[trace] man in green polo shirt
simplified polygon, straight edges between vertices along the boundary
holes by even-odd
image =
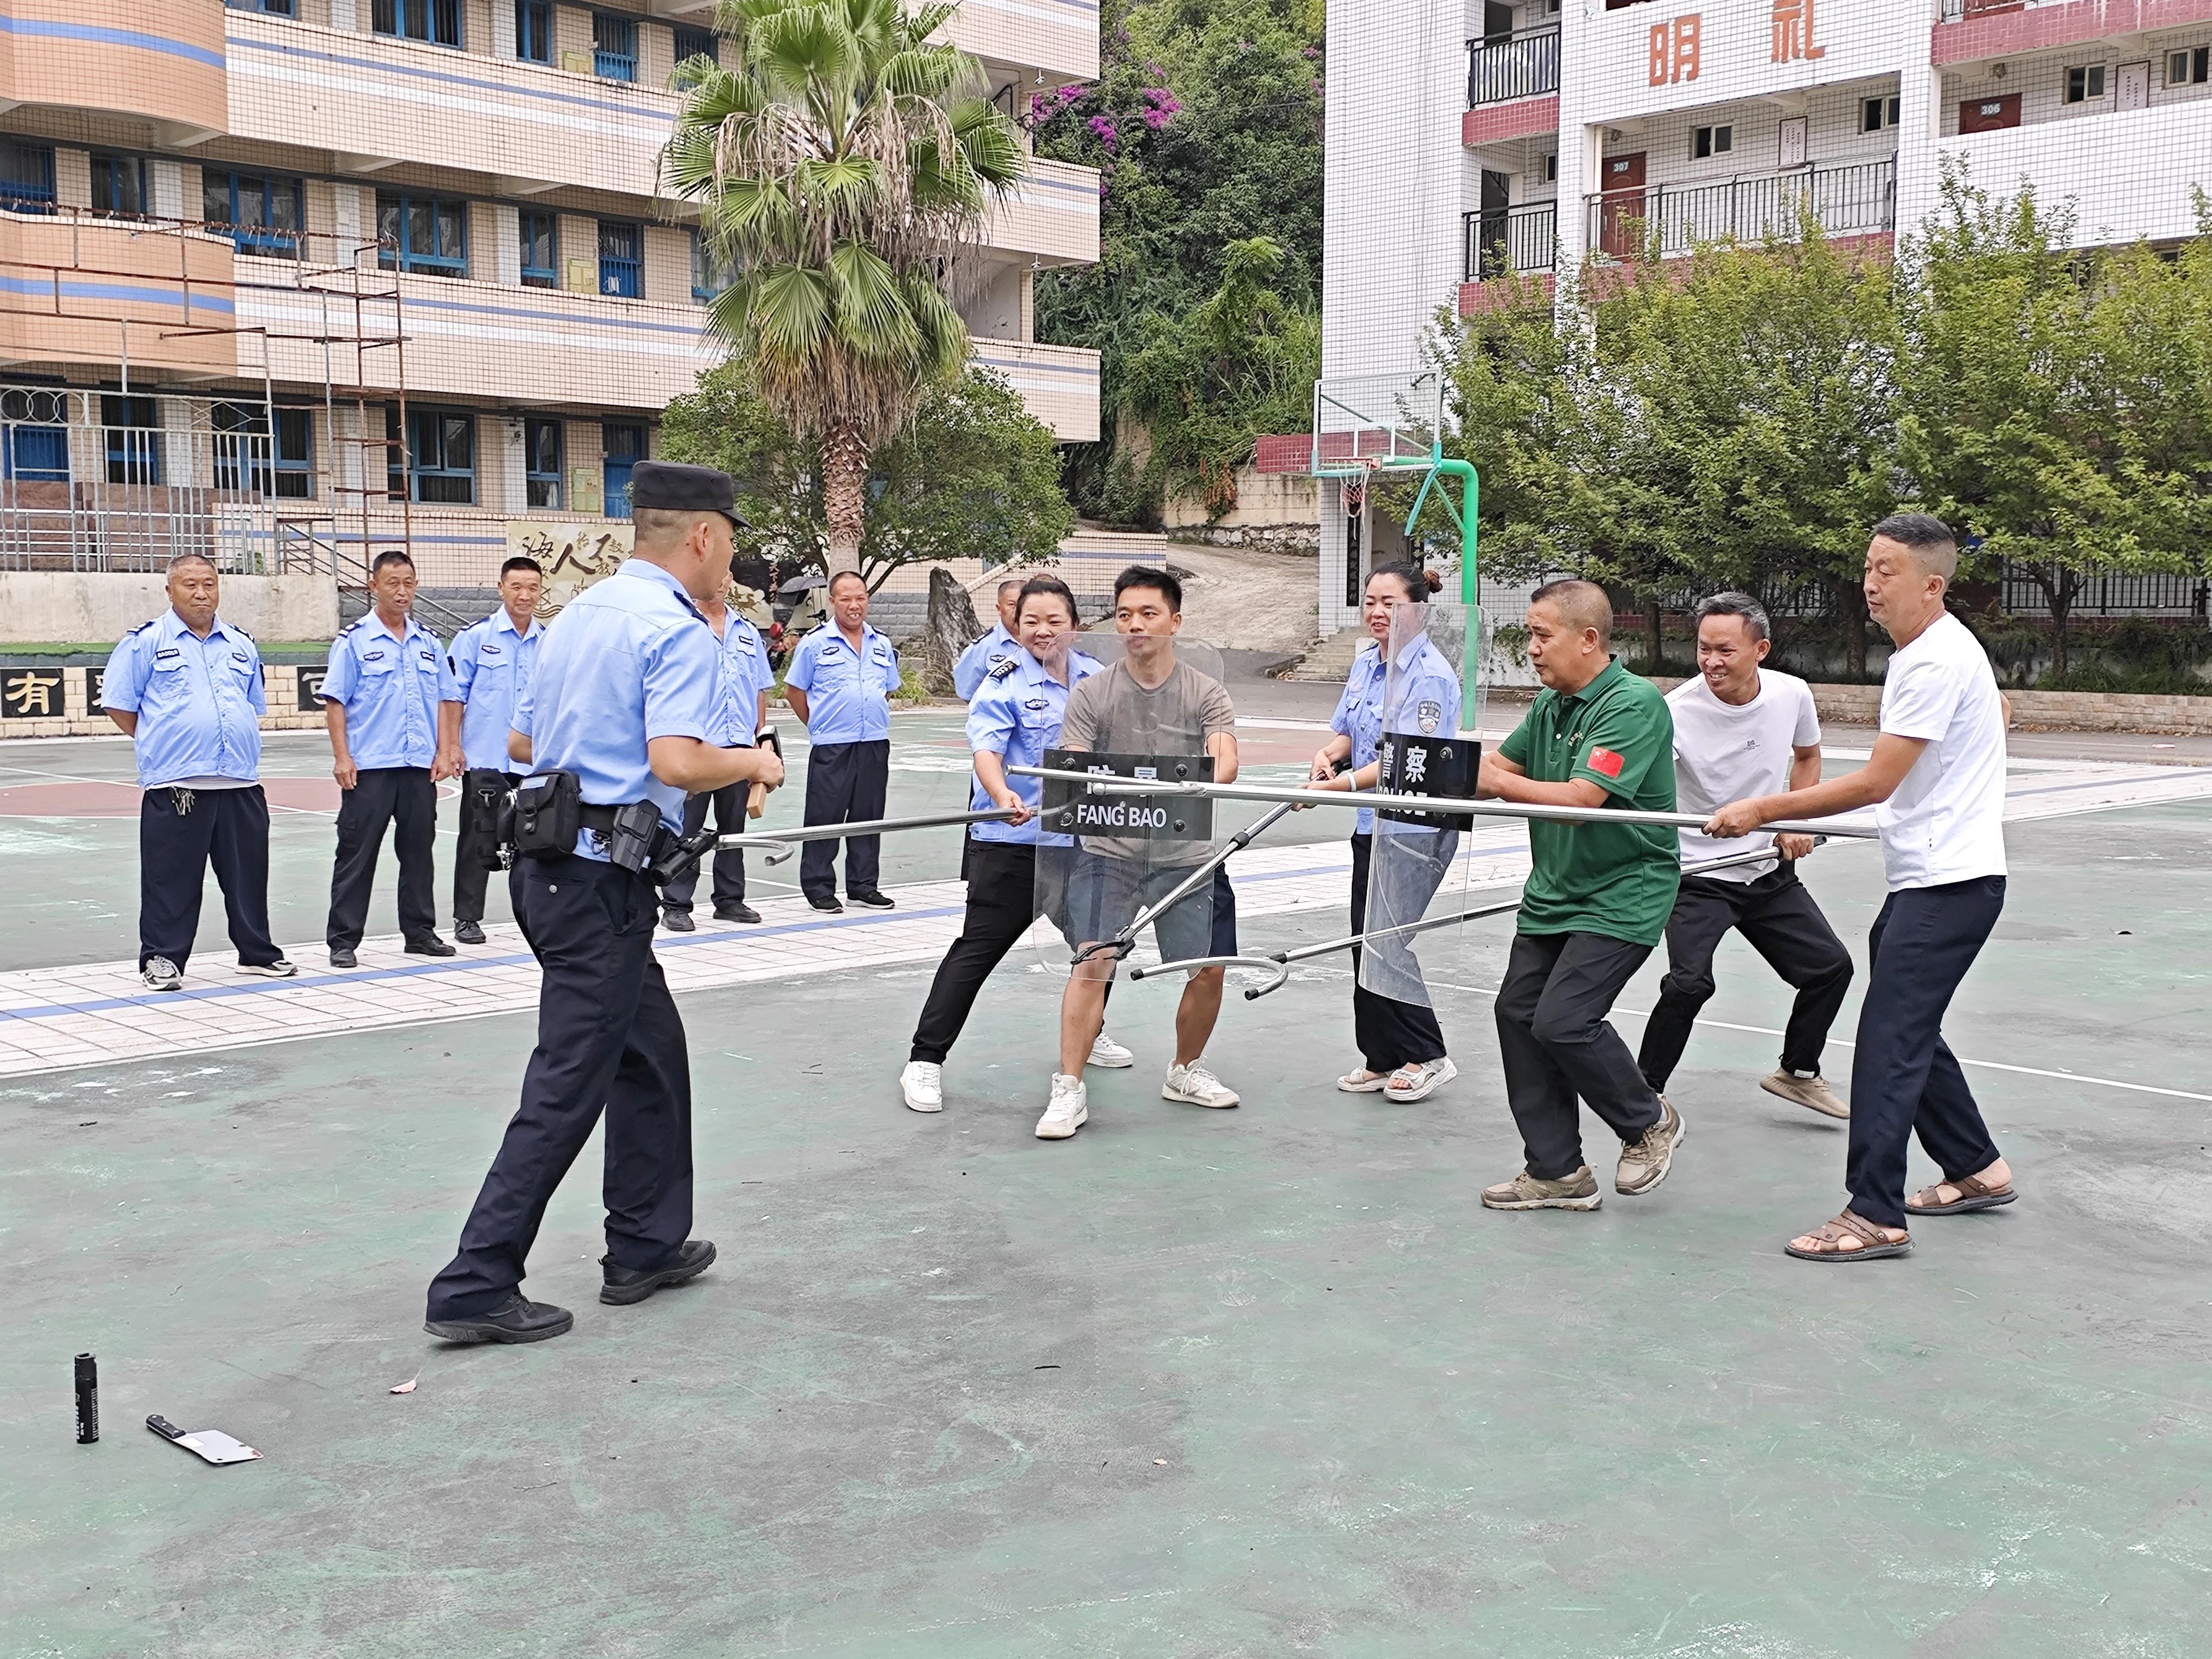
[[[1623,1141],[1615,1190],[1629,1196],[1649,1192],[1665,1178],[1685,1129],[1679,1114],[1644,1081],[1632,1053],[1607,1019],[1616,996],[1662,938],[1678,891],[1680,866],[1676,831],[1665,826],[1530,821],[1531,863],[1506,974],[1494,1004],[1510,1104],[1524,1141],[1526,1168],[1512,1180],[1484,1190],[1481,1202],[1490,1208],[1596,1210],[1602,1199],[1582,1152],[1577,1098],[1586,1102]],[[1668,811],[1675,809],[1671,715],[1662,694],[1610,658],[1612,602],[1597,584],[1571,580],[1550,582],[1533,594],[1527,614],[1529,659],[1545,688],[1518,728],[1481,765],[1478,793],[1522,804]]]

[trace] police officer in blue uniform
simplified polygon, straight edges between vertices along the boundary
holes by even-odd
[[[782,764],[772,749],[716,747],[722,673],[716,641],[698,606],[727,580],[736,516],[731,479],[711,469],[647,461],[637,464],[630,480],[635,551],[616,572],[581,592],[550,624],[517,714],[509,753],[531,771],[522,794],[571,779],[581,803],[573,850],[522,848],[509,879],[517,919],[542,970],[538,1043],[528,1062],[519,1104],[462,1232],[458,1254],[429,1285],[425,1328],[449,1341],[533,1342],[571,1329],[572,1314],[521,1294],[526,1257],[552,1194],[605,1111],[605,1243],[600,1301],[625,1306],[701,1274],[715,1259],[713,1243],[689,1237],[692,1217],[690,1091],[685,1033],[652,949],[659,903],[649,874],[612,861],[620,819],[650,815],[666,836],[678,832],[685,797],[745,782],[780,783]]]
[[[994,627],[967,647],[955,663],[952,676],[955,691],[964,701],[971,702],[989,672],[1019,653],[1015,608],[1024,584],[1021,578],[1012,578],[1000,582],[995,599],[997,618]]]
[[[831,622],[810,631],[797,646],[785,680],[787,698],[811,733],[804,823],[808,827],[876,819],[884,816],[889,771],[889,695],[901,683],[897,654],[888,639],[866,623],[870,596],[865,579],[850,571],[835,574],[829,586]],[[890,909],[895,903],[879,889],[879,835],[846,839],[846,897],[867,908]],[[801,857],[800,886],[813,908],[829,913],[843,910],[835,891],[836,841],[805,842]]]
[[[207,868],[212,863],[242,973],[286,978],[297,971],[271,940],[267,904],[269,811],[257,775],[261,746],[258,718],[265,710],[261,662],[252,639],[218,615],[219,575],[204,555],[186,554],[172,562],[167,574],[168,611],[127,634],[112,654],[103,675],[101,701],[115,726],[132,738],[142,797],[139,967],[143,982],[155,990],[178,990],[196,935]]]
[[[767,700],[775,681],[763,639],[753,624],[730,607],[724,594],[717,591],[702,608],[708,624],[719,635],[722,682],[720,702],[722,721],[713,740],[720,746],[751,746],[766,726]],[[683,828],[687,836],[704,827],[711,808],[718,835],[740,834],[745,830],[751,784],[741,783],[691,797],[685,804]],[[729,848],[713,854],[713,914],[717,920],[757,925],[762,918],[746,902],[743,849]],[[667,884],[662,894],[662,924],[675,933],[696,931],[691,912],[699,872],[695,864],[682,877]]]
[[[1071,836],[1042,834],[1036,814],[1042,799],[1042,780],[1008,775],[1008,766],[1041,764],[1045,751],[1057,744],[1070,690],[1102,667],[1094,659],[1072,648],[1076,626],[1076,602],[1066,585],[1055,578],[1038,576],[1018,589],[1016,607],[1022,646],[988,672],[971,703],[967,725],[975,773],[969,811],[1010,808],[1022,814],[1017,820],[971,824],[962,860],[969,890],[963,930],[939,965],[921,1012],[900,1083],[906,1105],[921,1113],[942,1110],[942,1066],[985,981],[1032,924],[1037,848],[1041,840],[1066,846]]]
[[[452,957],[455,949],[436,934],[433,857],[435,835],[436,783],[463,770],[459,747],[449,742],[440,704],[460,702],[451,667],[437,639],[410,616],[416,580],[413,561],[404,552],[388,550],[375,556],[371,574],[372,610],[335,639],[319,695],[323,701],[341,799],[326,940],[332,968],[353,969],[366,923],[376,866],[386,825],[392,825],[399,868],[397,908],[406,952],[434,957]]]
[[[465,767],[454,861],[453,902],[454,940],[460,945],[484,944],[482,925],[489,872],[498,866],[496,824],[500,799],[522,780],[513,769],[507,746],[515,708],[535,660],[544,629],[534,614],[543,587],[543,568],[535,559],[518,555],[504,561],[498,577],[499,610],[457,632],[447,654],[461,703],[441,705],[449,726],[447,741],[459,744]]]
[[[1408,562],[1381,565],[1369,575],[1363,595],[1362,620],[1372,637],[1358,653],[1330,725],[1335,736],[1315,755],[1310,775],[1315,787],[1335,791],[1377,787],[1377,755],[1387,717],[1392,731],[1413,730],[1411,720],[1419,705],[1435,703],[1442,718],[1456,720],[1461,693],[1460,675],[1425,633],[1401,650],[1395,677],[1398,707],[1385,710],[1386,688],[1394,678],[1386,651],[1391,638],[1393,611],[1400,605],[1425,604],[1431,596],[1433,577]],[[1401,1103],[1423,1099],[1456,1074],[1433,1008],[1381,994],[1359,982],[1356,946],[1353,990],[1355,1037],[1364,1063],[1337,1080],[1344,1092],[1382,1093]],[[1352,843],[1351,926],[1364,927],[1376,825],[1372,810],[1359,810]]]

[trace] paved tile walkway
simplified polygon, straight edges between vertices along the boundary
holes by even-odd
[[[325,957],[320,942],[289,947],[303,973],[283,982],[234,976],[222,952],[202,956],[180,993],[148,992],[127,960],[0,974],[0,1077],[477,1017],[534,1007],[538,978],[534,963],[513,926],[492,926],[486,944],[444,960],[406,957],[396,935],[366,940],[356,971],[309,968]],[[749,927],[702,920],[695,934],[660,934],[656,948],[672,988],[681,992],[937,959],[958,932],[964,890],[957,880],[899,886],[896,911],[820,916],[795,898],[760,902],[763,924]],[[2123,767],[2021,761],[2014,764],[2007,819],[2015,821],[2212,798],[2212,769]],[[1341,911],[1350,860],[1345,842],[1249,849],[1231,866],[1240,916],[1258,917],[1311,910]],[[1466,842],[1470,888],[1510,887],[1527,872],[1525,834],[1517,824],[1481,823]]]

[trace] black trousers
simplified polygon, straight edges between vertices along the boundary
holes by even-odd
[[[1516,934],[1494,1007],[1510,1106],[1523,1139],[1528,1174],[1539,1179],[1562,1180],[1583,1164],[1577,1097],[1586,1103],[1626,1144],[1638,1139],[1662,1115],[1657,1096],[1641,1076],[1629,1049],[1606,1018],[1622,988],[1649,956],[1652,948],[1588,932],[1549,935]]]
[[[1037,912],[1035,894],[1036,848],[1034,844],[981,842],[969,839],[963,850],[963,866],[967,883],[966,908],[961,933],[950,946],[935,975],[912,1039],[909,1060],[943,1064],[963,1029],[983,983],[1030,926]]]
[[[496,848],[496,794],[514,789],[522,781],[521,775],[474,768],[464,775],[455,854],[453,915],[455,922],[482,921],[490,869],[486,861]]]
[[[705,826],[711,805],[718,834],[743,834],[747,823],[747,804],[751,785],[744,781],[718,790],[690,796],[686,800],[682,822],[686,836]],[[712,856],[712,902],[716,908],[743,902],[746,892],[743,849],[717,850]],[[696,865],[679,879],[668,883],[662,890],[663,908],[689,914],[697,884],[699,866]]]
[[[271,938],[267,902],[270,820],[264,792],[258,784],[237,789],[179,791],[164,786],[147,790],[141,798],[141,891],[139,967],[157,956],[185,969],[196,939],[206,873],[211,865],[224,901],[229,935],[242,964],[264,965],[283,958]],[[178,811],[179,800],[189,802],[189,811]]]
[[[1947,1181],[1979,1171],[2000,1158],[1956,1058],[1941,1036],[1941,1023],[1950,1000],[1998,920],[2007,885],[2003,876],[1993,876],[1938,886],[1890,893],[1869,933],[1869,979],[1859,1016],[1850,1090],[1851,1108],[1846,1182],[1852,1211],[1871,1222],[1899,1229],[1908,1224],[1904,1206],[1907,1139],[1915,1133]]]
[[[808,757],[804,823],[806,827],[876,819],[884,816],[888,781],[889,740],[814,745]],[[880,836],[847,838],[845,889],[848,894],[873,894],[878,888]],[[805,842],[801,856],[800,887],[809,899],[835,896],[836,841]]]
[[[640,875],[574,855],[545,860],[521,859],[509,876],[516,916],[542,970],[538,1041],[523,1078],[521,1097],[462,1232],[459,1253],[429,1285],[427,1318],[436,1322],[492,1310],[520,1285],[545,1206],[605,1111],[604,1193],[607,1257],[620,1267],[646,1271],[666,1263],[690,1236],[693,1191],[691,1103],[685,1033],[651,945],[659,913],[653,887]]]
[[[392,826],[399,869],[398,910],[401,933],[410,941],[433,934],[435,925],[433,854],[434,848],[436,793],[427,768],[360,769],[356,787],[342,792],[326,939],[331,948],[357,948],[366,928],[370,896],[382,841],[388,825]]]
[[[1747,884],[1692,876],[1683,879],[1666,932],[1669,965],[1639,1048],[1638,1066],[1654,1091],[1664,1089],[1690,1038],[1695,1017],[1714,992],[1713,957],[1724,934],[1735,927],[1796,995],[1786,1028],[1779,1066],[1790,1072],[1817,1074],[1829,1030],[1846,996],[1853,969],[1850,954],[1797,875],[1794,861],[1784,861],[1778,869]]]
[[[1365,988],[1358,980],[1362,952],[1355,946],[1352,951],[1355,977],[1353,1003],[1356,1041],[1366,1071],[1388,1073],[1401,1067],[1443,1057],[1448,1051],[1433,1008],[1388,997]],[[1352,864],[1350,925],[1355,932],[1364,927],[1372,851],[1372,835],[1355,834],[1352,838]]]

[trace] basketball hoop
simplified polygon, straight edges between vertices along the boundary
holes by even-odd
[[[1379,456],[1364,455],[1347,458],[1342,465],[1359,469],[1358,476],[1341,477],[1341,495],[1343,508],[1347,518],[1357,518],[1364,512],[1369,484],[1376,471],[1381,466],[1383,458]]]

